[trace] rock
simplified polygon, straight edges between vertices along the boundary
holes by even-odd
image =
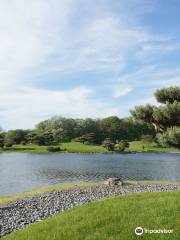
[[[121,178],[111,178],[107,179],[104,183],[107,185],[112,186],[118,186],[116,185],[121,186],[123,185],[123,182]]]
[[[90,202],[114,196],[137,193],[138,192],[155,192],[175,190],[180,190],[180,185],[170,185],[125,185],[121,186],[123,181],[119,178],[111,178],[106,181],[107,185],[103,185],[87,187],[83,187],[71,189],[55,191],[48,192],[38,196],[30,197],[3,205],[0,205],[0,238],[14,231],[20,230],[32,223],[40,221],[48,217],[64,211],[69,208],[80,205],[86,204]]]

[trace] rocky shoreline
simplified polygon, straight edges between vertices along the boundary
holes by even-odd
[[[145,192],[156,192],[167,191],[180,190],[180,186],[172,185],[132,185],[114,186],[98,185],[100,186],[86,187],[81,187],[73,189],[64,190],[56,191],[52,191],[45,194],[39,196],[29,197],[22,200],[18,200],[9,204],[0,206],[0,237],[4,236],[14,231],[17,231],[24,228],[30,224],[34,222],[40,221],[46,218],[64,210],[76,206],[85,204],[89,202],[99,200],[110,197],[114,196],[131,194]]]

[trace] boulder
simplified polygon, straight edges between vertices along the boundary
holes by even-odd
[[[123,180],[120,178],[110,178],[108,179],[103,183],[110,186],[122,186],[123,184]]]

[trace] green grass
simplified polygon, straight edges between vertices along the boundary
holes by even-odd
[[[90,145],[86,145],[81,143],[75,142],[70,142],[66,143],[63,143],[59,145],[61,147],[62,151],[62,152],[79,153],[103,153],[108,151],[103,147],[101,146]],[[34,153],[48,153],[47,148],[46,146],[30,145],[13,145],[13,147],[6,148],[5,147],[3,151],[8,152],[17,152]]]
[[[81,143],[75,142],[71,142],[67,143],[62,143],[62,149],[66,148],[68,152],[79,153],[103,153],[108,151],[103,147],[102,146],[86,145]]]
[[[62,143],[60,146],[62,150],[62,152],[77,153],[106,153],[108,152],[103,146],[87,145],[81,143],[75,142],[70,142],[66,143]],[[130,147],[125,151],[128,152],[163,152],[180,153],[180,150],[179,150],[175,148],[166,148],[158,147],[153,143],[146,144],[141,141],[132,141],[134,142],[130,142]],[[30,145],[15,145],[12,147],[6,148],[2,151],[9,152],[15,152],[34,153],[48,153],[47,148],[46,146]],[[144,145],[144,150],[143,148]]]
[[[132,141],[134,142],[130,142],[130,146],[128,150],[132,151],[133,152],[165,152],[176,153],[180,153],[180,150],[177,149],[172,147],[159,147],[154,143],[144,143],[141,141]],[[144,145],[144,149],[143,147]]]
[[[3,240],[80,240],[134,240],[138,239],[159,240],[179,240],[180,232],[180,220],[179,216],[180,204],[180,191],[176,191],[174,192],[148,193],[144,193],[128,196],[117,197],[97,202],[93,202],[83,206],[73,208],[41,222],[33,224],[21,231],[13,233],[3,238]],[[141,236],[136,236],[134,230],[138,225],[144,228],[155,229],[173,229],[173,234],[144,234]]]

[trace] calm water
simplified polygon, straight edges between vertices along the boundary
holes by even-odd
[[[106,178],[119,176],[125,179],[140,180],[157,180],[180,181],[180,154],[162,154],[148,153],[126,154],[34,154],[12,153],[0,153],[0,195],[8,195],[24,191],[28,191],[35,188],[64,183],[65,182],[98,181]]]

